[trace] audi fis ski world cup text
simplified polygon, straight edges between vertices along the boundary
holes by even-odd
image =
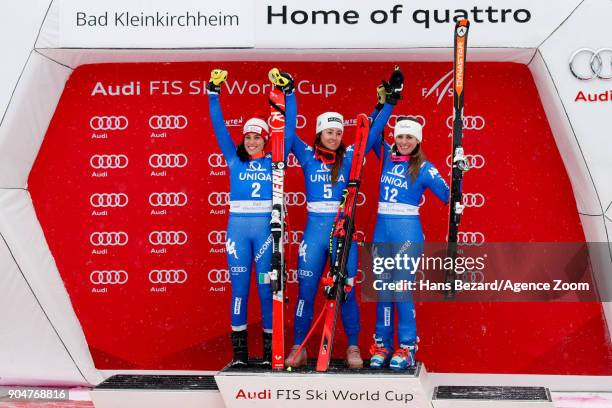
[[[402,390],[369,390],[357,392],[349,390],[333,389],[264,389],[257,391],[252,391],[241,388],[236,392],[235,400],[271,400],[296,401],[300,400],[309,401],[345,401],[349,402],[358,401],[383,401],[407,404],[411,403],[415,398],[413,394]]]
[[[175,96],[182,95],[207,95],[206,87],[208,82],[203,80],[192,80],[188,81],[176,80],[155,80],[144,84],[140,81],[131,81],[118,83],[97,81],[92,88],[91,96],[103,96],[107,97],[120,96],[139,96],[145,93],[149,95]],[[269,83],[232,80],[224,83],[224,87],[228,94],[236,94],[265,95],[275,88]],[[319,82],[306,79],[301,79],[295,83],[297,93],[304,95],[321,95],[327,98],[337,93],[337,85],[333,83]],[[302,119],[298,118],[298,128],[305,126],[305,119],[302,115]],[[182,117],[180,122],[184,123],[186,118]],[[127,127],[127,118],[124,125]]]

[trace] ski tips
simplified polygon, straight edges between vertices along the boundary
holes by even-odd
[[[470,22],[466,19],[462,19],[457,21],[455,28],[456,36],[461,37],[465,36],[469,28]]]

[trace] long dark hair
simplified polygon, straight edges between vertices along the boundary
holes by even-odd
[[[236,151],[239,158],[242,162],[246,162],[250,160],[250,156],[247,151],[244,145],[244,142],[240,143],[242,144],[239,144]]]
[[[332,180],[332,184],[335,184],[337,182],[342,165],[346,148],[346,147],[342,141],[339,146],[335,151],[336,155],[336,159],[332,167],[331,172]],[[321,131],[315,135],[316,136],[314,144],[319,147],[326,148],[322,145],[321,138]]]

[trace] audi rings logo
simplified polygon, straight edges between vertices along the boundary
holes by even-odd
[[[226,167],[227,165],[226,161],[222,154],[216,153],[212,153],[214,154],[210,154],[208,158],[208,162],[209,166],[214,167],[212,168]]]
[[[364,282],[365,280],[365,274],[363,270],[359,269],[358,268],[355,278],[355,282],[360,284]]]
[[[186,271],[182,269],[175,270],[171,269],[169,270],[150,270],[148,277],[150,282],[154,284],[181,284],[186,281],[188,276]]]
[[[358,192],[358,195],[357,206],[361,206],[365,204],[367,200],[365,193],[361,192]]]
[[[296,230],[294,231],[285,231],[285,240],[284,238],[285,243],[299,245],[301,242],[303,238],[303,231]]]
[[[182,168],[186,166],[188,162],[188,159],[186,155],[181,153],[182,154],[154,154],[149,157],[149,165],[153,168]]]
[[[596,50],[589,48],[580,48],[571,55],[569,61],[569,68],[574,77],[580,80],[589,80],[596,78],[607,80],[612,79],[612,48],[601,48]]]
[[[126,271],[122,270],[104,270],[100,271],[96,270],[90,274],[90,280],[92,284],[99,285],[122,285],[128,282],[128,275]]]
[[[185,245],[188,239],[188,234],[184,231],[154,231],[150,233],[148,238],[150,243],[153,245]]]
[[[469,155],[465,155],[468,165],[470,169],[479,169],[484,167],[486,162],[484,156],[477,154],[471,155],[473,154],[467,154]],[[447,158],[446,162],[449,167],[451,167],[451,156],[450,154]]]
[[[457,237],[457,243],[461,245],[472,246],[480,246],[484,244],[485,238],[484,234],[481,232],[458,232]]]
[[[90,243],[94,246],[125,246],[128,242],[128,234],[125,232],[119,231],[117,232],[93,232],[90,236]]]
[[[462,196],[462,203],[467,207],[476,207],[478,208],[483,206],[485,202],[485,196],[480,193],[463,193]]]
[[[480,116],[464,116],[462,120],[463,120],[463,130],[481,130],[484,128],[486,123],[484,117]],[[446,121],[446,125],[449,129],[453,129],[453,117],[451,114]]]
[[[95,193],[90,196],[90,204],[94,207],[125,207],[128,203],[128,196],[123,193]]]
[[[188,200],[186,194],[182,192],[169,192],[163,193],[161,192],[151,193],[148,200],[150,205],[154,207],[181,206],[185,206]]]
[[[409,118],[417,120],[424,128],[426,124],[426,120],[424,116],[419,114],[415,115],[398,115],[392,114],[394,115],[391,115],[387,123],[388,126],[392,128],[394,127],[399,117],[405,118]]]
[[[183,129],[187,127],[188,121],[186,117],[182,115],[157,115],[149,117],[149,125],[151,129],[160,130],[179,129]]]
[[[299,281],[299,277],[298,270],[294,269],[289,269],[286,271],[287,275],[287,283],[296,283]],[[310,273],[312,277],[312,272],[310,271],[301,271],[304,272],[310,272]]]
[[[208,271],[208,279],[210,283],[216,284],[225,283],[229,283],[230,281],[230,275],[228,270],[226,269],[213,269]]]
[[[208,203],[212,206],[225,206],[229,205],[229,193],[227,192],[213,192],[208,195]]]
[[[126,116],[93,116],[90,120],[89,124],[91,129],[96,131],[103,130],[125,130],[128,126],[128,120]]]
[[[210,231],[208,235],[208,240],[210,244],[215,245],[226,245],[227,235],[226,231]]]
[[[306,196],[304,193],[300,192],[287,192],[284,194],[285,198],[285,204],[289,206],[301,206],[305,204],[306,202]]]
[[[300,167],[300,165],[298,161],[296,156],[291,153],[291,154],[288,155],[287,160],[287,167],[290,168]]]
[[[113,153],[109,155],[95,155],[91,156],[90,160],[90,164],[92,168],[97,169],[113,169],[124,168],[128,166],[128,157],[123,154],[114,155]]]

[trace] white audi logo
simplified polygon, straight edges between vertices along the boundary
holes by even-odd
[[[148,201],[150,205],[155,207],[178,206],[186,206],[188,199],[186,194],[182,192],[167,192],[165,193],[158,192],[150,194]]]
[[[227,192],[213,192],[208,195],[208,203],[213,206],[225,206],[229,205],[229,193]]]
[[[358,268],[357,273],[355,278],[355,282],[361,284],[359,283],[363,283],[365,280],[365,274],[363,270]]]
[[[465,283],[479,283],[484,282],[484,273],[481,271],[464,271],[466,272],[462,273],[460,279]]]
[[[208,235],[208,242],[213,245],[225,245],[227,239],[227,235],[226,231],[210,231]]]
[[[300,167],[300,165],[298,161],[296,156],[291,153],[291,154],[288,155],[287,160],[287,167],[290,168]]]
[[[128,196],[123,193],[95,193],[90,196],[90,204],[94,207],[125,207],[128,203]]]
[[[125,130],[128,126],[128,121],[127,117],[123,116],[93,116],[90,120],[89,124],[91,129],[96,131],[101,130]]]
[[[357,206],[361,206],[365,204],[367,200],[365,193],[361,192],[358,193]]]
[[[90,275],[90,280],[92,284],[99,285],[121,285],[125,284],[128,280],[128,273],[123,270],[94,270]]]
[[[481,232],[462,232],[457,232],[457,243],[462,245],[469,246],[481,246],[485,240],[485,235]]]
[[[153,245],[184,245],[188,239],[188,234],[184,231],[153,231],[148,235],[149,242]]]
[[[171,269],[167,270],[150,270],[148,277],[150,282],[154,284],[182,284],[187,280],[188,276],[186,271],[182,269]]]
[[[463,193],[462,196],[462,202],[464,206],[469,207],[481,207],[484,205],[485,201],[485,196],[480,193]]]
[[[209,155],[208,159],[208,163],[210,167],[218,168],[221,167],[226,167],[227,165],[226,161],[222,154],[217,153],[213,153]]]
[[[298,270],[294,269],[289,269],[286,271],[287,275],[287,283],[298,283],[299,279],[299,277]],[[312,276],[312,273],[311,271],[301,271],[304,272],[310,272],[311,274],[310,276]]]
[[[154,154],[149,157],[149,165],[154,168],[182,168],[186,166],[188,162],[188,159],[186,155],[181,153],[182,154]]]
[[[287,192],[284,194],[285,198],[285,204],[289,206],[301,206],[305,204],[306,202],[306,196],[304,193],[300,192]]]
[[[208,279],[210,283],[229,283],[230,281],[230,275],[228,270],[224,269],[213,269],[208,271]]]
[[[188,121],[186,117],[182,115],[157,115],[149,117],[149,124],[150,128],[155,130],[164,129],[164,130],[171,129],[183,129],[187,127]]]
[[[485,121],[484,117],[480,116],[465,116],[462,118],[463,124],[463,130],[482,130],[485,126]],[[452,115],[447,118],[446,125],[449,129],[453,129],[453,117]]]
[[[473,154],[466,154],[465,157],[467,161],[468,165],[470,169],[479,169],[484,167],[486,163],[484,156],[477,154],[471,155]],[[446,162],[449,167],[451,167],[451,155],[448,155],[447,158]]]
[[[601,48],[596,50],[589,48],[580,48],[571,55],[569,61],[569,68],[574,77],[580,80],[588,80],[598,77],[596,78],[607,80],[612,78],[612,48]]]
[[[394,127],[396,123],[398,118],[408,118],[416,120],[417,120],[424,128],[426,124],[426,120],[424,116],[419,114],[415,115],[398,115],[392,114],[394,115],[391,115],[387,123],[388,126],[392,128]]]
[[[303,231],[296,230],[294,231],[285,231],[285,233],[284,242],[288,244],[300,244],[303,238]]]
[[[94,246],[125,246],[128,242],[128,233],[121,231],[115,232],[93,232],[90,236],[90,243]]]
[[[116,154],[110,154],[108,155],[95,155],[91,156],[90,160],[90,164],[92,168],[97,169],[113,169],[124,168],[128,166],[128,157],[123,154],[114,155]]]

